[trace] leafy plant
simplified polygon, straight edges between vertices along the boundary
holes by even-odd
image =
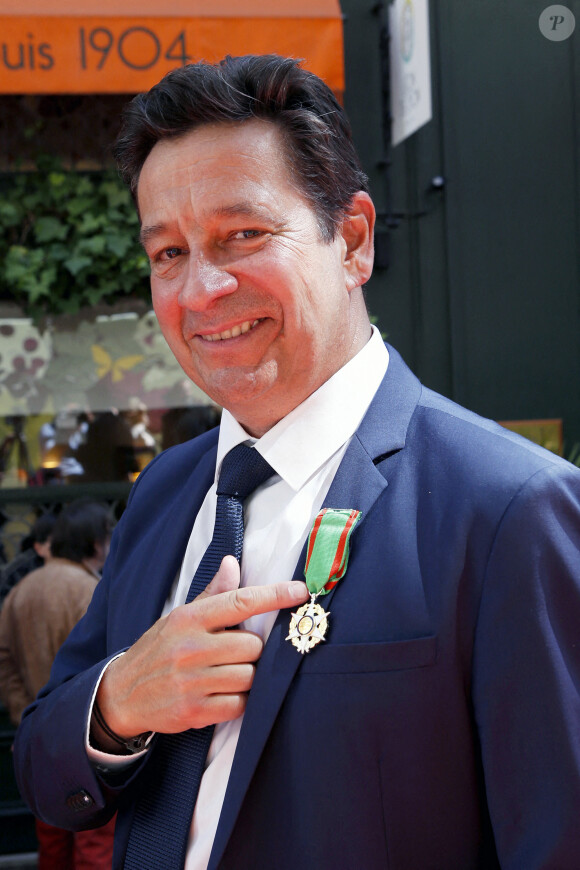
[[[43,156],[36,160],[37,171],[5,176],[0,187],[0,298],[15,301],[36,321],[49,314],[72,314],[84,307],[116,302],[128,295],[149,301],[148,260],[138,242],[138,221],[130,194],[112,170],[84,173],[64,170],[55,157]]]

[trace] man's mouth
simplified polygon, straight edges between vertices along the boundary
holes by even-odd
[[[260,318],[253,321],[246,321],[231,328],[218,333],[201,335],[199,337],[205,341],[219,341],[237,337],[248,332],[256,326],[260,322]]]

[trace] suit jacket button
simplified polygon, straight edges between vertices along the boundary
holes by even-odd
[[[92,796],[84,790],[79,790],[79,791],[69,796],[66,801],[67,806],[75,812],[79,812],[90,808],[95,802]]]

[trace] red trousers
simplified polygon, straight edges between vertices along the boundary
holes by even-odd
[[[37,819],[36,828],[39,849],[38,856],[38,870],[111,870],[112,860],[115,817],[101,828],[78,832],[72,832],[51,826]]]

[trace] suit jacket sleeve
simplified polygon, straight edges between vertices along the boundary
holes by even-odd
[[[115,566],[118,535],[116,529],[104,577],[97,585],[86,617],[79,622],[60,651],[48,683],[24,713],[15,744],[15,770],[19,789],[35,815],[57,826],[73,830],[102,825],[114,815],[122,787],[136,775],[144,762],[138,763],[118,779],[116,786],[105,780],[88,759],[85,747],[86,724],[93,692],[105,664],[113,655],[107,649],[106,636],[109,584]]]
[[[473,662],[473,702],[480,739],[488,804],[501,867],[507,870],[552,870],[578,867],[580,859],[580,588],[580,483],[576,470],[553,466],[536,473],[511,501],[499,526],[489,557],[476,629]]]
[[[87,613],[74,628],[56,657],[49,681],[24,713],[15,741],[14,761],[18,788],[34,813],[51,824],[68,829],[79,830],[104,824],[115,812],[125,788],[137,777],[147,763],[147,756],[120,774],[104,776],[89,760],[85,745],[86,730],[91,701],[102,670],[113,657],[133,644],[159,617],[181,562],[195,517],[214,475],[217,434],[216,429],[186,444],[172,448],[157,456],[140,475],[132,490],[127,507],[113,534],[110,551],[101,580],[97,585]]]

